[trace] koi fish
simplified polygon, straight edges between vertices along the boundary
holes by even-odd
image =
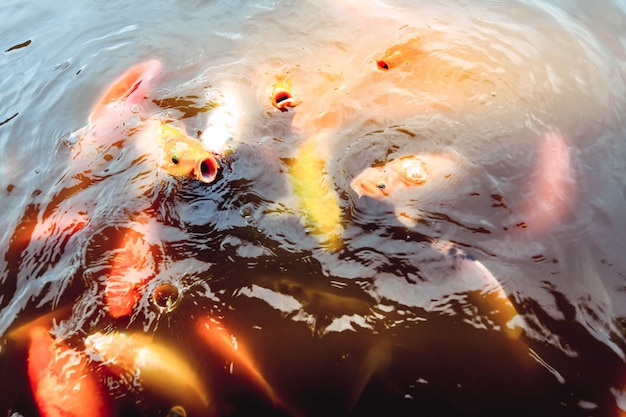
[[[110,272],[108,276],[104,294],[106,304],[110,315],[115,318],[123,317],[131,314],[135,306],[141,297],[141,292],[146,283],[156,274],[155,252],[158,253],[159,249],[154,242],[158,241],[154,234],[154,224],[143,218],[131,223],[127,228],[121,240],[121,245],[117,249],[112,261]]]
[[[435,249],[446,256],[455,275],[461,280],[459,292],[465,292],[469,302],[476,306],[487,306],[489,310],[487,314],[492,323],[497,326],[511,339],[515,340],[519,338],[524,328],[523,320],[498,280],[479,260],[459,248],[452,243],[443,241],[432,243]]]
[[[569,148],[562,135],[555,132],[550,132],[544,137],[540,146],[538,159],[535,171],[529,179],[528,191],[523,194],[530,196],[523,202],[520,211],[530,234],[535,235],[542,233],[561,221],[571,212],[572,206],[577,193],[576,183],[572,158]]]
[[[221,88],[217,91],[211,90],[207,95],[207,100],[210,104],[212,108],[207,121],[206,126],[200,137],[201,142],[205,148],[214,154],[223,157],[232,151],[232,140],[246,135],[243,132],[244,120],[246,119],[247,109],[246,103],[252,102],[246,98],[239,85],[232,85],[227,83],[219,87]]]
[[[286,112],[288,109],[288,107],[295,107],[302,103],[302,99],[294,95],[292,89],[292,83],[290,79],[285,78],[276,82],[272,87],[272,91],[270,95],[271,102],[274,107],[282,112]]]
[[[383,165],[367,168],[355,177],[351,183],[352,190],[360,197],[365,196],[384,201],[390,201],[394,206],[394,212],[399,221],[410,227],[414,226],[417,222],[415,210],[411,204],[415,202],[424,204],[432,202],[436,191],[443,189],[448,189],[458,182],[457,178],[460,164],[465,162],[458,153],[452,151],[444,153],[432,153],[411,155],[392,160]]]
[[[320,136],[315,136],[301,146],[295,158],[289,161],[289,167],[290,181],[295,194],[299,197],[300,204],[306,225],[310,226],[312,234],[316,235],[320,238],[322,245],[330,249],[337,249],[340,244],[343,228],[340,223],[341,213],[338,196],[332,185],[332,182],[325,171],[325,161],[319,154],[317,150],[317,140]]]
[[[205,410],[211,405],[211,399],[203,381],[190,364],[166,346],[155,343],[152,338],[142,333],[127,334],[115,332],[105,334],[98,332],[85,337],[86,350],[96,359],[101,359],[100,368],[116,377],[120,383],[130,389],[135,389],[138,383],[142,388],[152,390],[172,400],[185,405],[185,409],[191,409],[196,411]]]
[[[379,274],[374,281],[371,296],[390,300],[411,307],[417,307],[429,311],[450,313],[450,301],[460,301],[472,308],[463,308],[459,314],[465,314],[463,321],[478,328],[485,328],[501,332],[519,348],[524,348],[518,341],[526,326],[522,316],[518,312],[500,282],[484,264],[470,254],[451,242],[443,241],[435,241],[430,244],[434,252],[420,251],[415,253],[413,262],[419,265],[420,275],[424,278],[417,283],[407,279],[400,279],[394,274]]]
[[[376,60],[377,68],[380,70],[386,71],[409,63],[417,56],[425,52],[420,48],[421,42],[419,38],[413,38],[403,44],[398,44],[393,46],[386,50],[382,57]]]
[[[148,91],[156,80],[162,69],[162,64],[157,60],[150,60],[133,66],[114,81],[97,101],[88,119],[90,125],[102,124],[108,122],[115,124],[107,124],[104,129],[101,126],[99,130],[109,130],[118,126],[126,120],[131,113],[135,113],[138,111],[132,107],[141,104],[148,98]]]
[[[44,326],[36,326],[30,330],[30,346],[28,352],[28,375],[31,387],[41,417],[63,417],[100,416],[104,417],[110,415],[103,390],[96,375],[88,365],[89,361],[84,354],[71,348],[61,341],[55,341]]]
[[[172,176],[192,178],[205,183],[210,183],[214,181],[220,166],[213,154],[205,149],[200,140],[188,137],[183,131],[172,125],[159,120],[148,120],[137,134],[136,143],[139,149],[147,153],[151,153],[158,156],[157,164]]]
[[[157,118],[141,115],[142,107],[148,98],[148,92],[161,70],[161,63],[156,60],[151,60],[132,67],[114,81],[97,102],[88,119],[88,125],[76,133],[78,140],[73,146],[73,159],[76,159],[85,147],[95,147],[96,154],[105,154],[111,146],[122,147],[131,138],[138,149],[148,154],[156,155],[154,159],[159,166],[172,175],[190,177],[206,183],[214,182],[219,165],[214,156],[203,148],[200,140],[190,138],[179,129]]]
[[[204,314],[197,319],[195,328],[197,333],[208,347],[215,353],[219,355],[232,364],[231,373],[242,373],[248,378],[271,400],[273,404],[282,406],[283,404],[280,399],[258,369],[249,353],[247,353],[244,347],[238,343],[237,339],[217,320]]]

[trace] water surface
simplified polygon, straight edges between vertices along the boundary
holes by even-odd
[[[51,312],[58,318],[52,333],[78,351],[85,350],[84,337],[97,332],[144,332],[170,347],[196,368],[212,395],[214,415],[374,416],[378,415],[489,416],[617,416],[625,412],[626,222],[626,118],[626,3],[567,1],[446,2],[400,1],[392,3],[260,1],[256,2],[165,0],[145,5],[122,2],[76,2],[60,8],[54,1],[6,1],[0,7],[3,24],[0,88],[0,183],[2,216],[0,270],[0,414],[38,416],[26,373],[28,342],[11,336],[15,330]],[[167,177],[129,149],[95,170],[93,160],[71,160],[72,133],[85,125],[93,105],[108,84],[128,68],[151,58],[163,62],[161,82],[150,92],[150,115],[176,122],[208,146],[228,147],[217,181],[211,184]],[[405,155],[451,148],[467,160],[460,185],[409,204],[417,223],[409,227],[395,217],[393,204],[355,195],[349,184],[365,168]],[[139,214],[149,217],[158,243],[157,267],[131,317],[112,319],[101,295],[118,244]],[[292,188],[289,167],[309,140],[317,141],[317,152],[340,209],[340,245],[328,247]],[[224,360],[202,345],[192,323],[204,313],[218,318],[247,351],[285,406],[277,406]],[[572,186],[560,199],[559,210],[535,227],[528,213],[543,203],[541,160],[545,138],[556,132],[567,145]],[[512,337],[488,293],[458,285],[465,277],[436,243],[451,242],[489,270],[521,317],[522,333]],[[166,397],[157,389],[132,390],[120,388],[108,395],[116,415],[163,416],[179,402],[194,416],[206,412],[201,405]],[[419,37],[424,55],[411,56],[398,71],[378,71],[376,61],[391,47]],[[269,96],[277,75],[287,73],[303,103],[285,113],[273,109]],[[150,297],[161,284],[173,284],[181,293],[175,308],[160,310]]]

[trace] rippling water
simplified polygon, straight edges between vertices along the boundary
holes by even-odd
[[[626,191],[626,3],[569,1],[443,2],[332,2],[164,0],[147,5],[85,1],[59,7],[55,1],[7,1],[0,6],[3,23],[0,88],[0,172],[2,217],[0,271],[0,415],[38,416],[27,373],[29,343],[22,330],[52,316],[55,341],[90,359],[88,367],[106,388],[112,415],[164,416],[177,404],[190,415],[399,416],[618,416],[626,414]],[[98,97],[127,67],[156,58],[164,65],[158,85],[149,91],[149,116],[175,121],[191,136],[223,154],[217,180],[210,184],[169,177],[130,145],[108,159],[96,155],[73,160],[71,147]],[[180,391],[177,377],[112,384],[105,362],[89,354],[90,336],[98,334],[147,334],[155,346],[163,344],[199,376],[193,386],[211,401]],[[392,199],[358,198],[350,183],[366,169],[406,155],[446,150],[460,155],[459,176],[425,196],[413,190]],[[124,236],[143,227],[149,229],[150,273],[131,315],[117,319],[111,316],[102,294]],[[207,315],[219,320],[242,351],[247,351],[264,384],[244,373],[241,357],[223,357],[204,344],[194,322]],[[313,142],[312,161],[322,162],[321,173],[304,186],[332,198],[306,198],[294,183],[294,165],[307,159]],[[283,113],[271,107],[271,86],[285,74],[303,103]],[[375,63],[391,48],[400,45],[400,66],[381,72]],[[323,217],[337,209],[336,236],[323,232],[315,210],[321,200]],[[409,47],[418,38],[419,53]]]

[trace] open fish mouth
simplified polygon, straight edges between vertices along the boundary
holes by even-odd
[[[283,112],[288,111],[288,107],[295,107],[299,105],[303,101],[299,98],[294,96],[290,90],[283,87],[276,87],[272,92],[272,103],[274,107]]]
[[[212,155],[196,162],[194,169],[194,177],[199,180],[205,183],[212,183],[216,178],[219,167],[219,163],[217,161]]]

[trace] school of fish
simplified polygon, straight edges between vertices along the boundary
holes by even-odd
[[[10,336],[27,344],[28,378],[41,417],[110,416],[109,399],[117,390],[132,392],[146,390],[171,398],[182,405],[168,415],[185,415],[190,411],[211,416],[220,415],[212,401],[211,384],[175,347],[152,340],[147,333],[103,330],[82,336],[81,344],[70,344],[57,334],[54,323],[67,318],[67,312],[59,311],[13,331]],[[326,251],[336,251],[341,247],[344,228],[339,192],[350,192],[356,200],[370,198],[391,204],[398,221],[408,229],[420,222],[420,208],[435,204],[442,194],[453,194],[474,162],[450,148],[412,152],[382,162],[376,161],[349,181],[350,190],[339,190],[326,165],[329,159],[325,145],[339,122],[339,112],[323,114],[307,110],[307,106],[314,106],[315,96],[305,94],[323,86],[311,86],[284,67],[273,68],[260,86],[262,101],[259,105],[273,108],[278,114],[293,113],[293,129],[306,137],[288,161],[289,184],[298,203],[302,225]],[[159,60],[149,60],[130,68],[111,84],[94,106],[86,126],[75,134],[70,163],[87,173],[105,166],[123,150],[131,149],[149,160],[160,179],[187,178],[210,186],[217,178],[225,152],[224,142],[210,142],[211,125],[200,139],[188,136],[184,124],[149,111],[150,96],[162,69]],[[106,314],[115,319],[133,316],[151,281],[159,272],[159,261],[165,249],[160,245],[159,224],[149,210],[153,201],[147,201],[119,229],[119,239],[107,265],[107,279],[102,286]],[[531,237],[546,233],[572,211],[576,193],[576,179],[572,173],[572,160],[566,138],[557,131],[544,132],[533,178],[534,198],[523,201],[518,211]],[[451,242],[433,241],[432,246],[443,259],[439,265],[454,272],[446,287],[434,292],[439,298],[457,292],[473,294],[475,302],[494,312],[492,320],[513,342],[523,346],[519,336],[525,326],[497,278],[476,258]],[[296,414],[274,389],[241,338],[222,324],[219,318],[199,311],[191,328],[205,348],[230,366],[230,372],[246,380],[279,409]],[[294,300],[303,314],[318,311],[352,311],[362,315],[375,314],[367,303],[320,290],[299,288],[287,278],[269,277],[258,283],[257,291],[268,288]],[[405,42],[391,46],[373,63],[379,79],[395,71],[425,74],[432,68],[443,64],[425,50],[420,37],[412,37]],[[29,237],[45,238],[55,227],[75,233],[89,224],[89,213],[79,212],[61,218],[53,217],[37,226]],[[464,91],[455,89],[455,79],[472,79],[477,74],[458,74],[452,69],[428,85],[448,102],[462,102]],[[315,331],[324,332],[343,313],[329,314],[325,323],[317,322]],[[384,362],[386,348],[382,344],[372,355]],[[363,368],[363,387],[375,369]],[[418,105],[397,110],[401,112],[419,111]],[[326,104],[340,109],[341,101]]]

